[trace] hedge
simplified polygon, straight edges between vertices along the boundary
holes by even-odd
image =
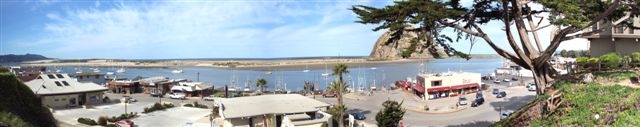
[[[77,122],[88,125],[98,125],[95,120],[93,120],[89,118],[79,118],[78,117]]]

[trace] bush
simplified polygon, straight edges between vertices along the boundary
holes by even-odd
[[[579,57],[577,58],[576,59],[576,63],[583,65],[589,63],[588,59],[589,61],[589,58],[587,57]]]
[[[615,68],[619,67],[619,66],[622,61],[622,57],[617,53],[608,53],[606,54],[601,56],[600,58],[600,62],[604,64],[607,68]]]
[[[640,67],[640,52],[635,52],[630,55],[631,58],[631,62],[635,64],[634,65],[637,67]]]
[[[94,120],[87,118],[79,118],[78,117],[77,122],[88,125],[98,125],[95,120]]]
[[[98,125],[105,126],[107,125],[107,120],[109,119],[105,116],[102,116],[98,118],[98,123],[97,121]]]
[[[188,107],[195,107],[191,104],[186,104],[183,106]]]
[[[118,127],[114,124],[109,124],[104,127]]]

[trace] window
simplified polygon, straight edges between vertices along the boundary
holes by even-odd
[[[634,29],[629,28],[629,34],[634,34]]]
[[[66,101],[66,98],[62,98],[64,99],[61,99],[61,101]]]
[[[62,74],[56,74],[56,77],[61,79],[64,78]]]
[[[46,75],[50,78],[48,79],[55,79],[54,75],[50,74]]]
[[[615,26],[614,29],[614,33],[623,33],[624,29],[625,28],[619,25],[617,26]]]
[[[69,86],[69,83],[65,81],[62,81],[62,82],[65,86]]]
[[[83,76],[78,76],[78,79],[83,79]]]
[[[55,84],[58,86],[62,86],[62,85],[59,81],[55,81]]]
[[[431,86],[442,86],[442,81],[440,80],[436,80],[438,81],[431,81]]]
[[[55,102],[56,100],[56,102],[60,100],[58,99],[54,99]]]

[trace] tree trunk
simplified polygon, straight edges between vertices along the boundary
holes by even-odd
[[[344,125],[344,118],[343,120],[344,112],[343,110],[344,108],[342,94],[343,90],[342,92],[343,80],[342,73],[339,73],[339,77],[338,90],[337,96],[338,102],[338,106],[341,106],[340,110],[339,108],[338,124],[339,127],[343,127]]]
[[[533,76],[536,84],[536,91],[537,95],[542,95],[545,93],[545,89],[550,86],[549,85],[549,84],[552,80],[551,75],[550,77],[551,72],[552,74],[550,64],[546,62],[542,65],[536,66],[531,67],[531,71],[533,72]]]

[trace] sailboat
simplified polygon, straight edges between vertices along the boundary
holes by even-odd
[[[95,68],[94,67],[93,72],[98,73],[101,71],[97,68]]]
[[[179,73],[183,73],[183,70],[182,70],[175,69],[171,71],[171,73],[178,74]]]
[[[305,70],[301,71],[304,72],[309,72],[311,70],[308,70],[308,65],[306,65]]]
[[[125,73],[126,71],[122,66],[120,69],[116,70],[117,73]]]

